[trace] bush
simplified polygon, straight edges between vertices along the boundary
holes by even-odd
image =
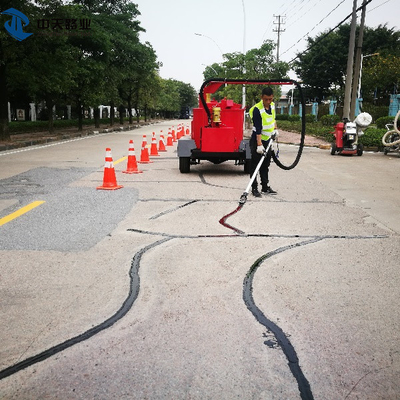
[[[289,118],[289,114],[276,114],[276,120],[288,120]]]
[[[340,117],[338,115],[334,114],[335,115],[324,115],[320,118],[320,122],[325,126],[329,126],[333,127],[334,126],[339,122],[341,121]]]
[[[382,117],[386,117],[388,114],[388,106],[377,106],[372,104],[364,103],[363,103],[362,107],[362,111],[370,114],[375,122],[380,118]]]
[[[293,122],[300,121],[301,119],[301,118],[299,114],[295,114],[293,115],[289,115],[288,117],[288,121]]]
[[[386,117],[381,117],[376,120],[376,122],[377,128],[384,129],[386,129],[385,125],[388,124],[393,124],[394,120],[394,117],[392,116],[384,116]]]
[[[311,123],[316,122],[316,116],[312,114],[306,114],[306,121],[307,123]]]
[[[359,138],[359,142],[365,146],[368,147],[378,147],[378,149],[382,149],[384,147],[382,143],[382,139],[383,135],[388,131],[385,129],[370,128],[372,127],[365,129],[364,134],[364,135]]]

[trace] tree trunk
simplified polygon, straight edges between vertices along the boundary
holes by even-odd
[[[114,124],[115,113],[114,106],[114,101],[111,101],[110,104],[110,126],[113,126]]]
[[[2,53],[1,42],[0,44],[0,140],[5,141],[10,140],[9,123],[8,116],[8,95],[6,81],[6,66],[2,62],[3,56],[2,58]]]
[[[95,128],[99,128],[100,126],[100,109],[101,108],[97,107],[94,110],[94,114]]]
[[[46,99],[46,105],[48,112],[48,131],[51,133],[55,132],[54,131],[54,126],[53,109],[54,103],[51,97],[49,95]]]
[[[132,96],[130,95],[127,100],[128,106],[129,123],[130,124],[134,123],[133,122],[132,109]]]
[[[125,109],[123,105],[120,105],[119,110],[119,115],[120,125],[123,125],[124,123],[124,113]]]
[[[82,104],[80,100],[78,100],[77,104],[78,122],[78,131],[83,131],[83,109]]]

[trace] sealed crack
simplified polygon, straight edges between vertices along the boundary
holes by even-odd
[[[267,259],[275,255],[296,247],[304,246],[321,240],[324,238],[314,238],[312,239],[282,247],[268,253],[257,259],[251,267],[244,280],[243,287],[243,299],[246,305],[249,310],[260,324],[267,328],[268,332],[272,332],[276,340],[270,339],[263,343],[272,348],[277,347],[281,348],[288,361],[288,365],[291,372],[297,382],[301,398],[304,400],[310,400],[314,399],[312,392],[311,387],[300,366],[299,359],[295,350],[288,337],[278,325],[267,318],[264,314],[256,305],[253,298],[253,282],[254,274],[262,263]]]
[[[12,375],[35,364],[45,360],[50,357],[66,349],[91,338],[98,333],[112,326],[119,320],[124,317],[131,308],[138,295],[140,287],[140,280],[139,273],[140,261],[144,253],[153,248],[171,239],[172,238],[164,238],[145,247],[136,253],[132,261],[129,274],[130,278],[130,289],[127,297],[118,311],[105,321],[81,334],[65,341],[38,354],[28,358],[9,367],[0,371],[0,380]]]

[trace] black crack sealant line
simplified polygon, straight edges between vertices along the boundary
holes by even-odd
[[[142,255],[149,250],[167,241],[172,239],[172,237],[168,237],[153,243],[145,247],[136,253],[132,261],[129,274],[130,278],[130,287],[129,294],[120,308],[115,314],[100,324],[75,337],[69,339],[64,342],[26,359],[0,371],[0,380],[1,380],[44,360],[72,346],[89,339],[98,333],[112,326],[119,320],[124,317],[131,308],[138,296],[140,285],[139,268]]]
[[[305,115],[305,103],[303,94],[302,89],[299,83],[295,81],[291,80],[282,80],[280,81],[267,81],[264,83],[277,84],[291,84],[296,85],[300,95],[302,107],[302,130],[300,140],[299,148],[298,152],[294,161],[291,165],[286,165],[282,164],[273,150],[272,152],[272,157],[275,163],[282,169],[286,170],[290,170],[296,167],[301,157],[304,145],[305,137],[306,120]],[[234,227],[226,222],[229,217],[235,214],[242,209],[247,200],[247,198],[251,188],[251,186],[256,176],[270,149],[272,142],[276,139],[273,135],[268,144],[267,148],[264,152],[253,174],[250,179],[249,183],[240,198],[238,207],[230,213],[222,217],[219,221],[219,223],[228,228],[233,230],[238,234],[244,234],[244,232]]]
[[[269,332],[272,332],[276,339],[278,345],[282,350],[287,359],[290,370],[297,382],[300,394],[302,400],[312,400],[314,399],[310,385],[299,364],[299,360],[296,351],[288,338],[283,331],[278,325],[267,318],[264,314],[257,306],[253,298],[253,279],[256,271],[265,260],[275,255],[299,246],[303,246],[320,241],[324,237],[317,237],[312,239],[289,245],[279,248],[264,255],[257,259],[251,267],[244,280],[243,285],[243,299],[247,307],[261,325],[265,326]]]

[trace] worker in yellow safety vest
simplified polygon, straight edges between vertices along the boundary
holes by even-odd
[[[273,91],[270,87],[266,87],[262,90],[261,101],[253,106],[249,111],[250,116],[253,122],[253,130],[250,142],[251,156],[250,173],[250,177],[252,176],[264,152],[267,147],[272,135],[278,135],[275,117],[275,105],[273,101]],[[271,146],[265,159],[260,168],[259,172],[261,180],[261,192],[268,194],[278,194],[269,185],[269,169],[271,158]],[[256,197],[261,197],[261,194],[258,190],[257,176],[252,183],[252,194]]]

